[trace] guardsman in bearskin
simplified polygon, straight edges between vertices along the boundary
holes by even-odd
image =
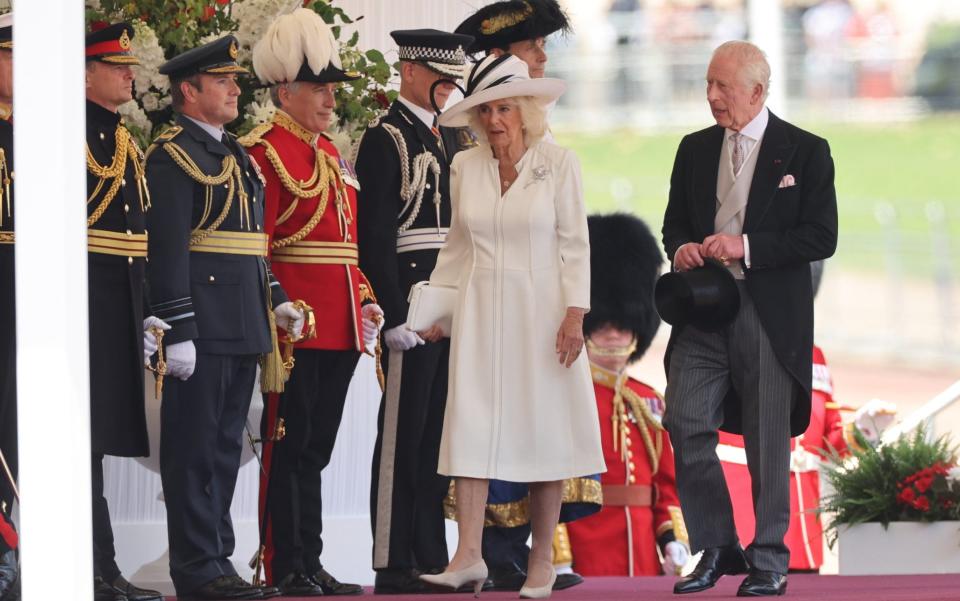
[[[673,456],[670,440],[658,417],[663,413],[662,398],[654,389],[630,377],[625,370],[627,362],[639,359],[648,348],[661,322],[653,306],[653,289],[663,261],[656,241],[643,221],[628,214],[593,215],[588,218],[591,247],[591,310],[583,324],[599,413],[602,442],[608,472],[602,474],[603,508],[600,512],[567,525],[575,570],[587,576],[640,576],[676,573],[687,561],[688,553],[675,483]]]
[[[372,472],[371,513],[374,537],[373,566],[377,571],[375,593],[419,592],[425,590],[417,578],[418,571],[442,571],[448,561],[442,504],[449,480],[436,474],[446,395],[449,341],[426,344],[416,333],[405,329],[408,293],[412,284],[429,279],[450,224],[449,159],[436,122],[436,111],[442,108],[455,85],[436,81],[462,78],[466,47],[472,38],[429,29],[391,32],[399,47],[401,80],[400,95],[383,118],[369,125],[358,149],[357,168],[360,183],[359,206],[360,265],[374,287],[385,313],[384,338],[390,352],[383,357],[387,385],[380,409]]]
[[[86,70],[85,74],[87,141],[86,148],[87,178],[90,380],[92,472],[93,545],[95,588],[95,599],[160,600],[159,592],[137,588],[124,579],[117,565],[109,510],[103,492],[103,456],[147,456],[149,452],[144,403],[144,362],[155,342],[149,327],[168,327],[150,313],[145,293],[147,239],[145,215],[149,206],[142,164],[142,154],[117,111],[119,106],[132,99],[134,75],[132,66],[140,63],[130,50],[133,28],[127,23],[117,23],[86,35]]]
[[[159,69],[170,78],[176,125],[161,134],[147,152],[146,169],[153,206],[148,218],[150,266],[148,277],[156,314],[171,326],[164,339],[167,374],[161,411],[160,467],[167,512],[171,576],[180,599],[253,599],[279,595],[278,589],[253,586],[239,578],[229,559],[236,545],[229,511],[238,472],[242,446],[241,437],[252,396],[258,360],[262,359],[261,388],[266,392],[282,390],[286,374],[277,344],[276,323],[291,336],[299,337],[305,313],[290,302],[268,267],[263,214],[263,185],[257,166],[224,126],[237,118],[240,90],[235,79],[248,71],[237,64],[237,38],[226,36],[176,56]]]
[[[833,448],[844,455],[851,449],[860,448],[855,432],[859,432],[869,442],[877,444],[882,433],[895,419],[896,405],[875,399],[855,410],[852,420],[844,423],[842,411],[853,409],[834,401],[832,378],[822,350],[813,345],[813,375],[810,422],[804,433],[792,439],[790,460],[790,523],[784,540],[790,551],[789,571],[817,571],[823,563],[823,528],[817,510],[820,504],[820,459]],[[744,545],[753,540],[756,523],[753,508],[751,485],[742,436],[721,431],[717,450],[730,494],[738,536]],[[825,261],[817,261],[810,264],[814,296],[818,293]]]
[[[270,470],[261,478],[261,500],[266,509],[261,530],[268,533],[265,552],[268,581],[277,584],[285,596],[304,596],[361,594],[361,586],[337,582],[320,564],[322,521],[321,473],[330,460],[344,408],[348,388],[361,353],[376,340],[382,312],[374,300],[373,291],[358,267],[356,176],[324,132],[336,118],[335,92],[340,82],[358,79],[360,74],[343,72],[333,32],[315,11],[300,8],[275,20],[253,51],[253,66],[262,83],[269,86],[277,111],[271,123],[260,126],[239,140],[261,167],[266,181],[264,219],[273,271],[289,295],[303,299],[316,313],[316,337],[296,343],[292,356],[296,364],[283,393],[266,395],[262,432],[265,443],[264,464]],[[285,435],[274,442],[269,441],[283,419]]]

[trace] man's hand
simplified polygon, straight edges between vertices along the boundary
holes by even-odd
[[[721,234],[714,234],[705,238],[701,246],[701,252],[703,257],[718,259],[725,266],[730,264],[731,262],[738,261],[744,258],[744,250],[743,237],[739,235]]]
[[[144,342],[143,346],[144,360],[144,365],[150,367],[150,358],[158,351],[158,342],[156,336],[150,329],[154,327],[164,331],[170,330],[172,327],[162,320],[154,316],[149,316],[143,320],[143,328]]]
[[[677,541],[671,541],[666,544],[664,550],[664,561],[662,565],[663,571],[665,575],[678,575],[689,559],[689,551],[685,545]]]
[[[406,351],[416,346],[425,344],[425,341],[416,333],[406,328],[405,324],[384,331],[384,340],[390,350],[395,351]]]
[[[883,431],[893,423],[896,417],[897,409],[895,404],[877,399],[873,399],[857,410],[854,414],[854,424],[868,441],[875,444],[879,441]]]
[[[303,312],[296,307],[293,302],[287,301],[277,306],[274,310],[275,319],[277,326],[287,331],[292,338],[297,339],[301,336],[305,320],[305,316]]]
[[[377,339],[383,319],[384,313],[382,309],[378,304],[371,303],[363,306],[361,310],[362,322],[362,334],[364,346],[367,347]]]
[[[188,340],[170,345],[166,348],[166,353],[165,358],[167,366],[167,375],[186,381],[193,373],[195,369],[196,359],[196,351],[195,346],[192,340]]]
[[[683,245],[678,248],[674,256],[674,268],[678,271],[688,271],[697,267],[701,267],[704,263],[701,253],[701,244],[691,242]]]

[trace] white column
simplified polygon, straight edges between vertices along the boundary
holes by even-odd
[[[771,83],[767,105],[782,118],[786,115],[786,64],[785,57],[782,0],[747,0],[748,26],[750,41],[758,46],[766,53],[771,69]]]
[[[51,3],[33,0],[17,2],[14,27],[16,227],[16,266],[20,475],[23,601],[40,601],[50,597],[51,586],[73,600],[84,601],[92,599],[89,396],[86,236],[85,225],[83,3],[78,1]]]

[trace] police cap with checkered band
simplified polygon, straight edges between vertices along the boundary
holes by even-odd
[[[465,49],[474,41],[471,36],[446,32],[433,29],[417,29],[415,30],[397,30],[390,33],[399,47],[399,60],[417,62],[446,77],[457,78],[463,78],[466,56]]]

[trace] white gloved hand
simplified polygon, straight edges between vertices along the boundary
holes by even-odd
[[[288,301],[277,306],[274,310],[275,319],[277,326],[286,331],[294,338],[299,338],[302,332],[305,320],[305,316],[303,312],[296,307],[292,302]]]
[[[144,362],[144,366],[150,366],[150,358],[158,351],[158,343],[155,334],[149,330],[154,326],[164,331],[170,330],[172,327],[162,320],[154,316],[149,316],[143,320],[143,328],[144,338],[143,342]]]
[[[362,334],[364,346],[368,346],[375,341],[379,333],[384,313],[381,307],[378,304],[372,303],[363,306],[361,310],[362,320]],[[377,315],[380,319],[374,319]]]
[[[665,545],[664,560],[662,568],[665,575],[678,575],[681,569],[685,566],[689,559],[689,551],[685,545],[677,541],[670,541]]]
[[[193,340],[188,340],[167,346],[165,350],[165,359],[167,366],[167,375],[175,377],[181,380],[187,380],[194,372],[196,361],[196,349]]]
[[[393,351],[406,351],[416,346],[425,344],[425,342],[417,333],[407,329],[405,325],[400,325],[385,331],[384,334],[384,339],[389,349]]]
[[[897,407],[894,403],[873,399],[858,409],[854,414],[853,420],[854,424],[867,440],[872,443],[878,443],[884,430],[890,426],[896,418]]]

